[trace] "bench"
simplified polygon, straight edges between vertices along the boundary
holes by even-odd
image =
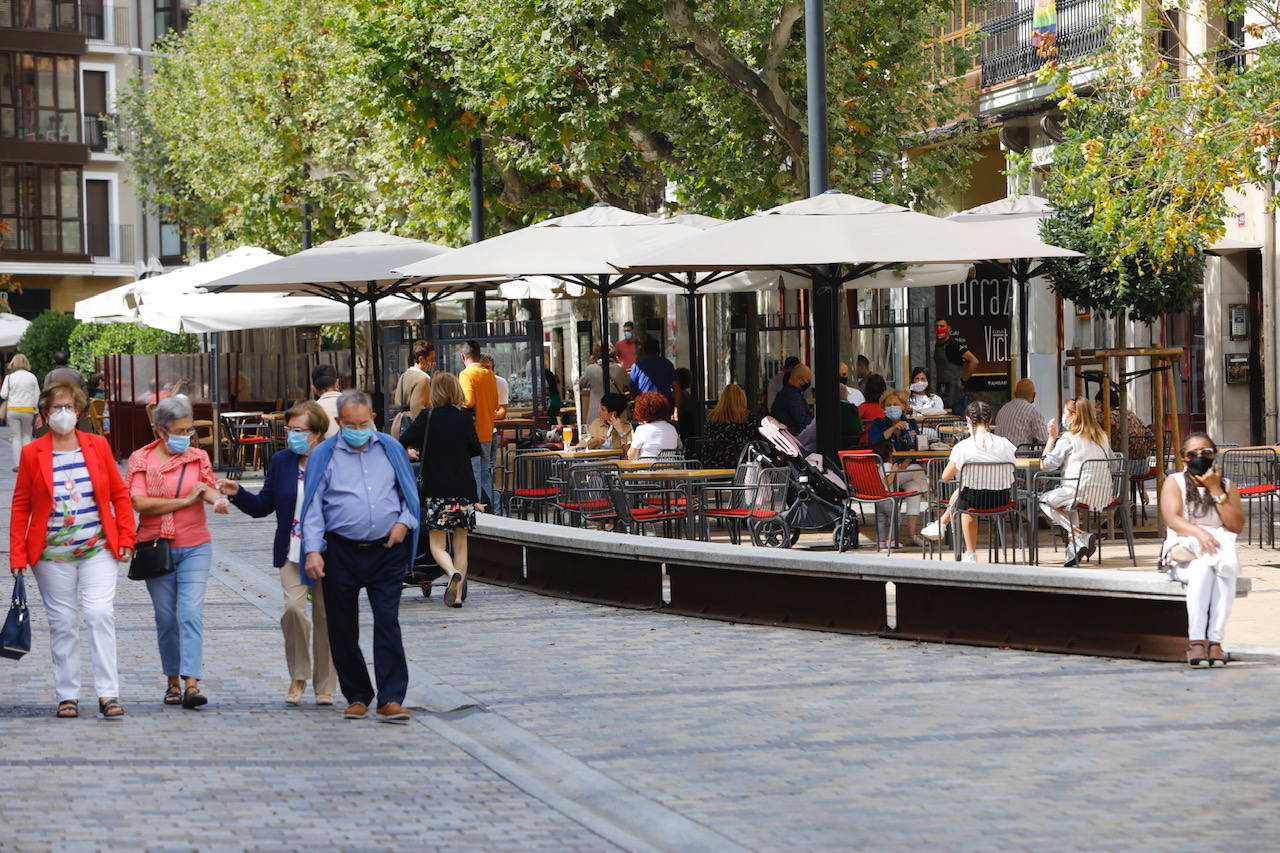
[[[1157,572],[960,563],[866,554],[774,549],[629,535],[559,526],[481,514],[469,547],[469,575],[479,580],[588,601],[734,621],[886,636],[892,638],[1160,660],[1183,660],[1187,641],[1184,586]],[[887,584],[893,582],[895,619],[891,625]],[[1251,590],[1250,578],[1237,580],[1237,597]],[[668,601],[664,597],[664,571],[670,585]]]

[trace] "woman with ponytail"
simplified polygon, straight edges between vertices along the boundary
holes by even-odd
[[[1221,646],[1226,622],[1234,600],[1240,565],[1236,549],[1236,537],[1244,527],[1245,518],[1238,489],[1215,468],[1217,449],[1211,438],[1203,433],[1193,433],[1184,440],[1181,449],[1186,471],[1171,474],[1165,479],[1160,498],[1160,510],[1168,531],[1163,556],[1174,577],[1186,586],[1189,643],[1187,651],[1188,664],[1195,667],[1219,664],[1225,666],[1229,658]]]

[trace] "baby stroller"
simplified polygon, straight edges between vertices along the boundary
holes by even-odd
[[[764,417],[759,428],[762,439],[749,443],[743,451],[742,462],[757,462],[763,465],[788,468],[791,473],[788,494],[789,506],[783,514],[791,531],[791,545],[795,542],[802,530],[819,530],[833,526],[833,543],[840,551],[856,548],[858,544],[858,522],[851,514],[847,523],[842,521],[844,504],[848,493],[848,486],[838,467],[819,453],[806,454],[805,449],[781,422],[772,417]]]

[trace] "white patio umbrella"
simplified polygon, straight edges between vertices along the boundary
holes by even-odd
[[[400,273],[394,270],[452,251],[446,247],[372,230],[367,230],[310,248],[245,272],[229,275],[208,283],[207,288],[217,292],[239,291],[267,293],[276,292],[298,297],[322,297],[347,306],[348,322],[352,324],[351,355],[353,368],[357,360],[354,330],[357,305],[368,303],[372,323],[378,323],[378,304],[383,298],[403,293],[421,278]],[[456,280],[419,288],[418,300],[425,319],[428,302],[471,286]],[[379,348],[375,342],[371,348],[375,398],[381,398]]]
[[[901,264],[968,264],[995,258],[1074,256],[1078,253],[1011,235],[976,234],[962,225],[893,205],[832,191],[740,219],[650,251],[621,257],[615,262],[619,271],[637,273],[779,269],[812,281],[819,440],[821,451],[831,453],[836,443],[835,383],[839,340],[836,321],[840,289],[846,284],[869,274]]]
[[[0,313],[0,348],[15,348],[31,323],[24,318],[10,313]]]
[[[165,295],[199,293],[208,281],[253,268],[279,258],[277,254],[257,247],[245,246],[230,251],[214,259],[184,267],[166,273],[137,280],[77,302],[74,311],[75,318],[84,322],[103,323],[135,322],[138,317],[138,309],[144,300]]]
[[[209,333],[255,329],[337,324],[349,322],[348,309],[339,303],[319,297],[290,298],[280,293],[216,293],[190,295],[184,298],[152,299],[139,307],[139,322],[147,326],[172,332]],[[401,297],[388,297],[379,302],[378,317],[382,320],[414,320],[421,315],[421,303]],[[370,306],[362,305],[357,308],[357,321],[369,321],[371,316]],[[464,298],[464,294],[441,299],[441,304],[451,304]]]

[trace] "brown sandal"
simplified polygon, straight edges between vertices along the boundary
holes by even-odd
[[[164,694],[163,701],[163,705],[174,706],[182,705],[182,693],[181,688],[177,685],[169,685]]]
[[[1226,666],[1230,658],[1224,651],[1219,643],[1211,641],[1208,645],[1208,661],[1210,667],[1217,665]]]
[[[121,718],[126,714],[117,697],[108,699],[99,699],[99,712],[104,719],[113,720]]]
[[[58,703],[55,716],[60,719],[74,719],[79,717],[78,706],[78,700],[63,700]]]
[[[1188,666],[1199,667],[1209,665],[1208,654],[1205,641],[1191,641],[1188,646],[1186,654]]]

